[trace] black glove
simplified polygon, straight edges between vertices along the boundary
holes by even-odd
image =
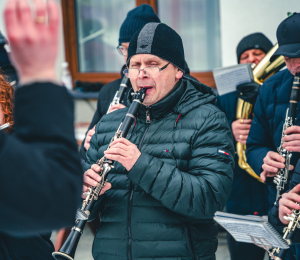
[[[237,92],[238,98],[240,98],[247,102],[248,102],[254,105],[259,92],[260,84],[259,84],[255,82],[251,82],[249,83],[244,83],[237,86]]]

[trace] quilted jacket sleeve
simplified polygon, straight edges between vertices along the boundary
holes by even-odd
[[[211,219],[216,210],[222,210],[229,195],[233,176],[234,158],[234,150],[231,131],[228,126],[224,113],[217,112],[212,115],[207,117],[201,128],[196,132],[191,140],[191,149],[189,163],[189,171],[185,172],[181,171],[173,165],[164,162],[160,159],[145,153],[142,153],[135,165],[128,174],[128,177],[148,193],[158,200],[167,208],[186,217],[194,219]],[[220,149],[230,152],[228,156],[217,152]]]
[[[256,102],[254,112],[254,116],[247,141],[247,161],[254,171],[259,176],[262,171],[261,169],[263,162],[264,158],[269,151],[275,151],[271,135],[271,129],[269,128],[268,121],[265,114],[265,110],[263,106],[266,102],[262,100],[262,97],[266,97],[268,93],[261,91],[259,95]],[[268,88],[264,85],[261,90],[265,87],[264,89]]]

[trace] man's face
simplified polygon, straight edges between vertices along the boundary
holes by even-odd
[[[300,72],[300,57],[298,58],[294,58],[284,57],[285,62],[288,69],[295,77],[295,73]]]
[[[127,56],[129,44],[129,42],[124,42],[126,43],[121,43],[121,46],[125,48],[126,50],[126,55],[123,55],[125,65],[126,63],[128,54]]]
[[[143,104],[146,106],[150,106],[156,103],[163,98],[168,94],[183,75],[183,72],[176,67],[170,63],[165,69],[160,72],[158,76],[154,77],[150,77],[145,75],[144,71],[140,71],[138,78],[132,78],[130,79],[133,89],[135,92],[143,88],[147,88],[146,96]],[[135,68],[142,69],[146,67],[157,67],[161,68],[167,64],[168,62],[154,55],[148,54],[140,54],[133,56],[130,60],[129,68]]]
[[[263,59],[266,54],[266,53],[261,50],[257,49],[251,49],[242,53],[242,55],[240,57],[240,64],[247,63],[251,63],[251,64],[255,63],[256,65]]]

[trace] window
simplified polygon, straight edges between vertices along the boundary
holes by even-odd
[[[212,87],[215,87],[211,69],[220,66],[220,61],[219,4],[219,0],[116,0],[112,1],[102,0],[61,0],[63,12],[64,34],[66,59],[69,63],[69,67],[74,80],[108,83],[120,77],[120,70],[124,62],[122,57],[118,52],[116,48],[118,44],[119,29],[126,16],[128,11],[141,4],[150,4],[158,14],[162,22],[163,22],[175,29],[182,37],[185,48],[186,60],[190,68],[192,76],[196,77],[199,81]]]

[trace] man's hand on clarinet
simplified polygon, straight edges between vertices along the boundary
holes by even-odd
[[[297,205],[296,202],[300,203],[300,195],[299,197],[300,189],[300,184],[297,184],[292,190],[287,193],[284,193],[279,201],[279,218],[281,222],[285,225],[286,225],[290,222],[282,218],[285,216],[292,213],[292,209],[300,210],[300,205]]]
[[[100,166],[96,164],[94,164],[90,167],[92,168],[88,170],[84,173],[83,181],[82,198],[85,199],[87,195],[83,195],[84,193],[88,191],[89,186],[96,187],[101,180],[102,179],[101,176],[100,177],[98,173],[100,170]],[[107,182],[106,182],[99,195],[99,196],[103,194],[108,190],[111,188],[111,184]]]
[[[252,120],[250,119],[237,119],[239,120],[235,120],[232,124],[232,130],[234,137],[236,141],[241,143],[245,145],[249,134],[249,131],[251,126]]]
[[[52,0],[49,0],[46,5],[43,0],[34,0],[35,8],[35,14],[32,15],[31,9],[27,1],[28,0],[9,0],[6,5],[4,16],[6,25],[7,34],[11,51],[11,59],[17,70],[21,84],[30,83],[36,81],[56,81],[55,64],[58,52],[58,36],[60,20],[60,11],[57,3]]]
[[[107,158],[111,160],[117,161],[123,165],[126,169],[128,171],[130,171],[138,159],[140,157],[141,153],[135,144],[132,143],[123,137],[112,142],[110,149],[106,150],[104,153],[106,157]]]
[[[108,112],[109,113],[110,113],[116,110],[121,109],[127,107],[122,104],[118,104],[116,105],[111,106],[111,107]]]
[[[263,161],[264,162],[262,166],[263,171],[260,175],[261,180],[265,182],[266,181],[266,177],[275,177],[277,174],[279,169],[283,169],[285,166],[285,159],[280,155],[277,152],[269,151]],[[291,170],[295,169],[294,168],[291,164]]]
[[[300,152],[300,126],[291,126],[293,127],[288,127],[285,132],[286,136],[282,139],[284,142],[282,146],[288,151],[295,152]]]
[[[86,136],[84,146],[85,149],[88,150],[90,146],[90,141],[92,137],[95,133],[95,129],[96,125],[91,129],[89,130]]]

